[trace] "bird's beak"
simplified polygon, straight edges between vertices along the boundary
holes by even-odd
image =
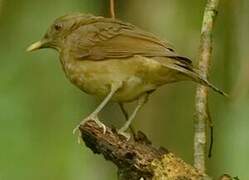
[[[41,40],[39,41],[38,41],[30,45],[26,50],[28,52],[34,51],[39,49],[44,48],[47,43],[47,41],[45,40]]]

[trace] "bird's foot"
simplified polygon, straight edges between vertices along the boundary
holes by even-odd
[[[87,117],[82,120],[73,130],[73,134],[76,134],[77,130],[78,132],[80,127],[80,126],[84,125],[87,121],[91,120],[95,122],[97,125],[103,129],[103,134],[107,133],[106,132],[106,127],[99,119],[96,115],[91,115]],[[79,131],[78,141],[79,143],[80,141],[80,135],[81,135]]]
[[[118,130],[118,134],[124,136],[125,137],[127,141],[129,141],[131,137],[131,134],[122,130],[122,128]]]
[[[73,130],[73,134],[74,134],[78,131],[80,126],[84,125],[87,121],[91,120],[95,122],[97,125],[103,129],[103,134],[107,133],[106,132],[106,126],[101,122],[97,116],[95,116],[91,115],[87,117],[80,122],[81,123],[77,125]]]

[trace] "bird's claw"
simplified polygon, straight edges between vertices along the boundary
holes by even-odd
[[[84,125],[87,121],[92,120],[100,127],[103,129],[103,134],[107,133],[106,132],[106,126],[99,120],[97,116],[91,116],[91,115],[87,117],[80,122],[81,123],[77,125],[73,130],[73,134],[77,134],[75,133],[79,130],[80,126]]]
[[[75,135],[77,131],[78,131],[81,124],[77,125],[73,130],[73,135]]]
[[[99,127],[103,129],[103,134],[107,133],[106,132],[106,126],[100,121],[99,121],[98,117],[96,120],[93,120],[96,122]]]
[[[80,122],[81,123],[77,125],[73,130],[73,134],[76,134],[77,131],[79,131],[78,139],[77,141],[80,145],[81,139],[81,134],[79,130],[80,126],[84,125],[87,121],[92,120],[95,122],[96,122],[96,123],[99,127],[103,128],[103,134],[107,133],[106,132],[106,126],[99,120],[97,116],[93,116],[91,115],[87,117]]]
[[[130,133],[128,133],[124,131],[121,129],[119,131],[118,129],[118,134],[124,136],[125,137],[127,141],[129,141],[131,137]]]

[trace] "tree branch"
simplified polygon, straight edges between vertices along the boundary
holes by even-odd
[[[118,174],[119,180],[138,180],[142,179],[147,180],[180,180],[184,179],[189,180],[210,179],[204,174],[174,155],[174,154],[163,148],[157,148],[153,147],[150,141],[146,137],[143,133],[139,132],[136,136],[135,140],[132,139],[128,141],[122,136],[115,131],[107,127],[107,130],[105,134],[103,134],[103,129],[98,126],[94,121],[89,121],[80,126],[81,136],[87,147],[89,147],[94,153],[101,154],[105,157],[105,159],[113,162],[118,168]]]
[[[110,12],[111,18],[115,19],[115,0],[110,0]]]
[[[195,103],[196,103],[195,111],[194,128],[195,133],[194,138],[194,166],[200,170],[201,172],[205,172],[206,147],[207,137],[206,133],[207,123],[211,121],[209,116],[208,103],[208,88],[201,85],[198,85],[196,93]],[[217,8],[220,0],[207,0],[206,6],[205,8],[201,33],[200,45],[199,60],[198,66],[200,70],[202,78],[208,79],[209,70],[211,62],[212,44],[212,34],[214,23],[217,13]]]

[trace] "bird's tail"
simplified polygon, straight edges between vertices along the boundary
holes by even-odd
[[[185,78],[183,79],[190,79],[202,85],[209,87],[220,94],[224,96],[228,96],[228,94],[227,94],[215,86],[206,79],[201,76],[199,70],[195,69],[192,65],[192,64],[188,62],[172,60],[163,58],[154,58],[158,61],[163,65],[168,68],[173,69],[179,72],[184,75]],[[176,58],[184,58],[182,57],[173,57]]]
[[[217,92],[222,95],[228,97],[228,94],[221,90],[211,83],[206,79],[202,77],[201,76],[198,70],[194,69],[188,70],[189,72],[186,74],[196,82],[202,85],[206,86],[210,88],[216,92]]]

